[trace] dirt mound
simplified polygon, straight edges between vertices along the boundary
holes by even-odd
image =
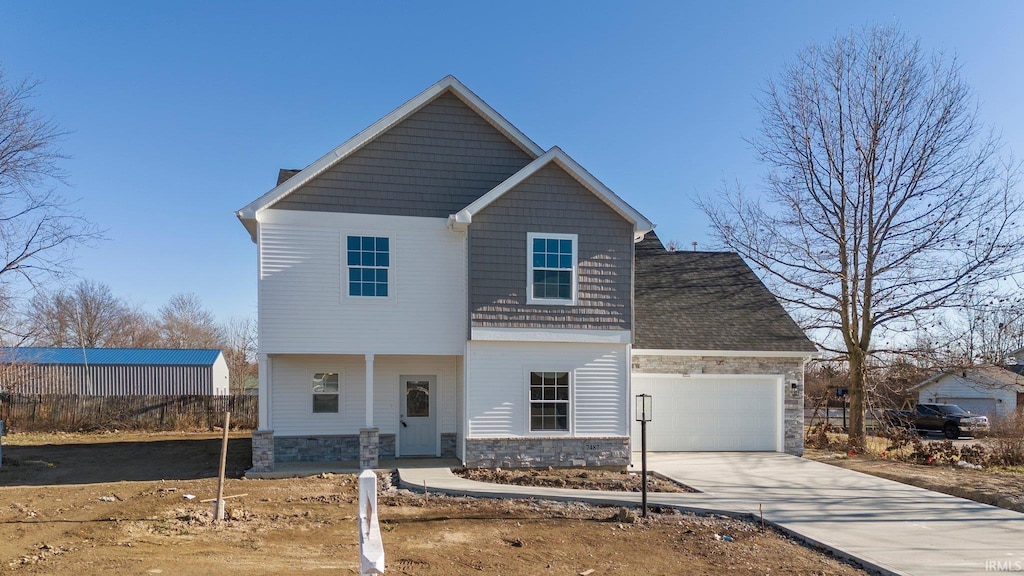
[[[539,469],[458,469],[453,472],[468,479],[499,484],[593,490],[631,492],[640,492],[642,488],[641,474],[629,471],[618,471],[587,469],[559,468],[548,467]],[[694,493],[698,491],[690,487],[663,477],[648,473],[648,492],[677,493]]]

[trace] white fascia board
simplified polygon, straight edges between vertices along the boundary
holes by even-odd
[[[633,356],[668,356],[691,357],[756,357],[779,358],[812,358],[820,356],[820,352],[784,351],[749,351],[727,350],[687,350],[665,349],[638,349],[634,348],[632,352]]]
[[[471,332],[471,339],[475,341],[506,341],[531,342],[600,343],[629,344],[631,340],[631,330],[590,330],[556,329],[508,328],[482,327],[472,327]]]
[[[525,151],[535,157],[540,156],[544,150],[520,131],[452,75],[448,75],[396,109],[251,203],[236,212],[237,217],[249,228],[247,221],[254,219],[257,212],[270,206],[285,196],[308,182],[381,134],[411,115],[449,89],[459,98],[512,140]]]
[[[556,163],[633,225],[635,234],[643,235],[653,230],[654,225],[640,213],[619,197],[557,146],[555,146],[462,210],[452,216],[454,222],[461,224],[470,224],[474,215],[478,213],[509,191],[517,186],[552,161]]]

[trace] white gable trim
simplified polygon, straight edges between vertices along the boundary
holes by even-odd
[[[525,151],[535,158],[543,153],[542,149],[453,76],[449,75],[416,96],[282,183],[238,211],[235,215],[253,232],[257,212],[267,208],[319,175],[449,90]]]
[[[653,224],[603,184],[557,146],[555,146],[468,206],[448,218],[452,224],[465,226],[470,224],[474,215],[478,213],[502,196],[523,182],[552,161],[557,164],[628,221],[634,224],[634,232],[642,236],[654,228]]]

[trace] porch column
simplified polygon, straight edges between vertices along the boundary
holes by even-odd
[[[365,427],[360,430],[360,468],[365,469],[377,468],[379,464],[379,430],[373,426],[374,390],[374,355],[367,353],[365,357],[365,392],[366,396],[365,407]]]
[[[269,368],[268,354],[258,354],[258,429],[264,430],[269,428],[269,402],[268,404],[270,379]]]
[[[272,359],[266,354],[260,353],[258,357],[258,429],[252,432],[252,452],[253,472],[269,472],[274,470],[274,432],[271,428],[271,418],[270,393],[272,365]]]
[[[365,354],[365,370],[366,374],[365,381],[366,398],[365,405],[365,429],[373,428],[373,408],[374,386],[374,354]]]

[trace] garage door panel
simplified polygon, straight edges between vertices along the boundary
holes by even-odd
[[[633,394],[647,393],[653,396],[654,412],[652,420],[648,425],[648,449],[654,451],[774,451],[778,449],[780,384],[778,378],[758,376],[742,377],[722,377],[666,375],[645,375],[633,374]],[[633,429],[634,447],[640,448],[640,425],[634,421]]]

